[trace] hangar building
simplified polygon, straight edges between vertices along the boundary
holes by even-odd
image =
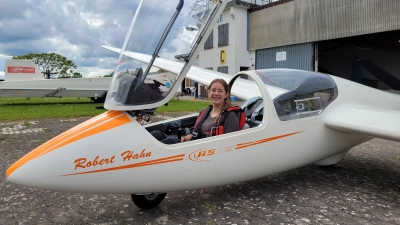
[[[199,62],[200,67],[231,74],[244,70],[271,68],[288,68],[323,72],[354,81],[383,90],[394,91],[400,91],[400,31],[400,21],[397,16],[400,11],[400,1],[394,0],[290,0],[261,1],[253,0],[243,1],[233,0],[228,5],[219,19],[199,56]]]

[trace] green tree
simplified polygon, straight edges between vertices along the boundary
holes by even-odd
[[[82,78],[82,75],[78,72],[74,72],[71,77],[72,78]]]
[[[59,75],[58,78],[82,78],[83,76],[78,72],[73,72],[73,74],[69,75],[70,74],[63,75]]]
[[[66,78],[70,78],[70,76],[68,75],[59,75],[58,77],[59,79]]]
[[[112,73],[102,76],[105,77],[112,77],[113,76],[113,72],[110,72]]]
[[[29,53],[29,54],[17,56],[12,57],[12,59],[16,59],[31,60],[35,63],[44,75],[45,79],[49,79],[57,75],[64,78],[76,76],[73,70],[77,68],[74,62],[61,55],[54,53]]]

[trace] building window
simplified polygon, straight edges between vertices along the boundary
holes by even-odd
[[[213,47],[213,30],[212,30],[209,36],[204,45],[204,49],[212,49]]]
[[[248,71],[249,69],[249,67],[240,67],[240,71]],[[248,75],[241,75],[240,78],[248,80],[248,78],[249,80]]]
[[[218,72],[219,72],[223,73],[228,74],[228,66],[224,66],[222,67],[218,67]]]
[[[218,26],[218,45],[219,47],[224,46],[228,46],[229,44],[229,24],[227,23]]]

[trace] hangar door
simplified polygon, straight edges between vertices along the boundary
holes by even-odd
[[[317,64],[317,54],[315,54],[317,48],[316,44],[312,43],[306,43],[302,44],[299,44],[258,50],[256,50],[256,69],[279,68],[284,68],[297,69],[311,71],[315,71]]]

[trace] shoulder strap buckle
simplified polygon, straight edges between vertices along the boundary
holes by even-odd
[[[193,131],[192,134],[192,138],[197,138],[198,134],[197,132]]]

